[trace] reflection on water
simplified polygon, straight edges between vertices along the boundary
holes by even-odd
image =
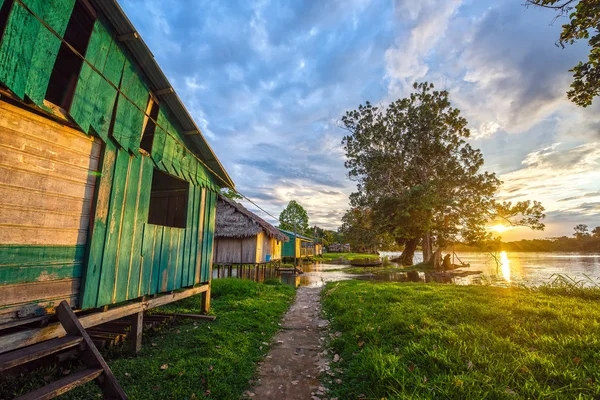
[[[461,284],[487,284],[501,286],[512,284],[538,285],[549,282],[553,274],[567,275],[575,280],[584,279],[588,276],[596,280],[600,280],[600,254],[560,253],[513,253],[504,251],[493,255],[485,253],[456,253],[459,259],[471,267],[464,267],[448,272],[437,272],[397,271],[380,274],[374,273],[371,267],[364,267],[364,274],[350,274],[343,271],[350,265],[337,265],[321,263],[300,264],[303,274],[294,274],[290,272],[280,272],[272,267],[241,267],[213,268],[213,279],[231,276],[258,281],[269,279],[277,279],[292,286],[321,286],[328,282],[352,279],[401,282],[437,282]],[[382,257],[394,258],[400,253],[381,253]],[[415,263],[422,261],[422,255],[418,252],[415,256]]]
[[[502,275],[506,281],[510,283],[511,281],[510,261],[506,252],[507,251],[502,251],[500,256],[500,260]]]

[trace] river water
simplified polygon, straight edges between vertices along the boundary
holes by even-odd
[[[315,263],[306,263],[299,266],[304,274],[295,274],[288,272],[279,272],[272,268],[259,268],[233,269],[230,275],[260,281],[274,278],[293,286],[323,286],[326,282],[353,279],[404,282],[408,281],[437,282],[460,284],[488,284],[498,286],[507,286],[518,284],[533,286],[549,283],[559,275],[575,281],[582,281],[586,285],[600,284],[600,253],[561,253],[499,252],[493,256],[487,253],[461,252],[455,255],[454,264],[468,264],[449,273],[411,272],[403,272],[400,267],[392,272],[376,273],[371,267],[364,267],[359,275],[344,272],[350,265],[339,264]],[[213,271],[213,278],[229,276],[229,271]],[[381,257],[395,258],[399,253],[381,252]],[[414,261],[418,264],[422,259],[422,253],[416,252]]]

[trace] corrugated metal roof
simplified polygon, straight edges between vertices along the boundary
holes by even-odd
[[[230,186],[234,188],[234,184],[191,116],[174,90],[169,93],[158,96],[162,104],[166,104],[177,119],[185,132],[197,132],[186,136],[191,147],[197,149],[200,156],[206,164],[222,178]],[[155,91],[172,88],[170,83],[158,65],[153,55],[139,34],[136,38],[124,41],[123,45],[128,48],[150,81],[151,89]],[[138,32],[115,0],[91,0],[95,7],[105,15],[119,36]]]
[[[280,228],[278,228],[279,230],[280,231],[289,235],[294,236],[294,235],[298,238],[303,239],[310,241],[313,241],[313,238],[312,238],[298,234],[298,233],[295,234],[292,232],[284,230]]]

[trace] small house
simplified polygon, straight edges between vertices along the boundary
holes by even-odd
[[[289,241],[283,244],[282,257],[289,258],[312,258],[315,254],[315,245],[312,238],[288,231],[279,228],[279,231],[286,235],[289,239]]]
[[[50,316],[63,300],[74,310],[101,310],[103,317],[99,319],[88,313],[81,320],[84,327],[122,317],[197,293],[204,293],[204,308],[208,309],[217,195],[222,187],[234,187],[231,180],[128,18],[115,0],[0,0],[0,336],[0,353],[65,334],[55,323],[40,330],[3,334],[1,328],[21,325]]]
[[[242,205],[223,196],[219,196],[217,202],[215,235],[214,264],[227,265],[260,264],[281,260],[282,254],[282,243],[288,241],[288,237],[263,219],[248,210]]]

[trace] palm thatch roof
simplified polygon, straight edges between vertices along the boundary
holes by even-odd
[[[263,219],[248,210],[242,205],[223,196],[219,195],[217,205],[215,235],[216,238],[244,238],[254,236],[263,231],[269,237],[274,238],[280,241],[288,241],[289,238]]]

